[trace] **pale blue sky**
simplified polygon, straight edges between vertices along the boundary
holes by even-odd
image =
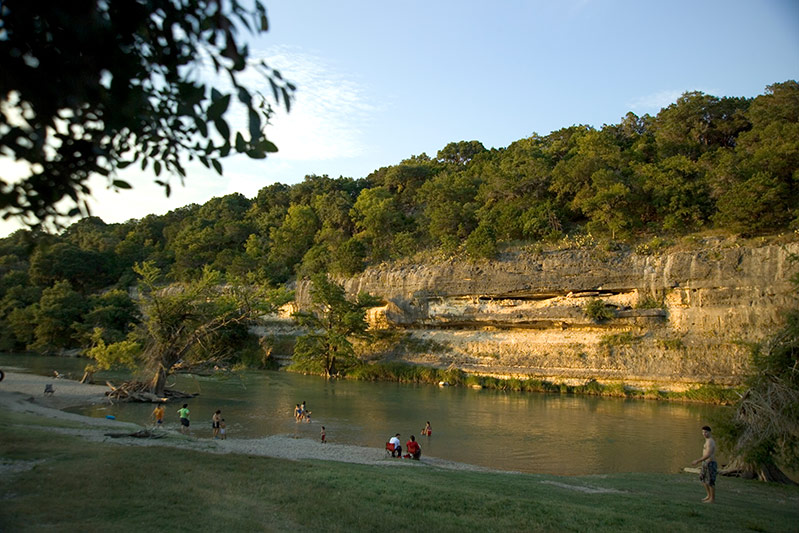
[[[126,171],[122,176],[134,185],[134,190],[117,193],[106,190],[103,180],[96,180],[94,213],[108,222],[121,222],[234,192],[253,197],[259,189],[273,182],[297,183],[310,173],[361,178],[376,169],[424,152],[432,156],[450,141],[479,140],[487,147],[502,147],[534,133],[542,134],[578,123],[598,127],[617,122],[628,112],[655,114],[685,91],[697,90],[718,96],[757,96],[771,83],[799,78],[799,0],[704,0],[650,1],[646,0],[472,1],[409,0],[390,4],[376,1],[266,0],[271,30],[250,44],[255,55],[265,58],[299,87],[292,113],[277,115],[268,133],[281,152],[261,162],[238,158],[225,162],[226,175],[223,179],[201,167],[190,167],[185,189],[176,184],[168,201],[149,175]],[[0,229],[3,235],[14,228],[6,222]]]

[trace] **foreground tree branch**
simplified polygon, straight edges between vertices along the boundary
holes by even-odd
[[[258,159],[278,150],[263,132],[273,112],[268,98],[241,83],[246,70],[261,72],[264,81],[271,89],[271,101],[289,110],[295,87],[264,62],[254,62],[240,33],[260,34],[268,30],[266,10],[259,0],[242,3],[235,0],[104,0],[38,1],[8,0],[0,8],[0,155],[28,164],[29,174],[14,182],[0,180],[0,215],[16,216],[33,225],[65,215],[89,214],[85,199],[90,193],[87,183],[92,175],[106,176],[111,189],[130,189],[131,185],[115,176],[117,171],[133,164],[153,171],[157,182],[170,195],[170,174],[184,181],[186,160],[196,160],[222,174],[221,159],[237,152]],[[232,115],[231,99],[244,108],[247,119],[246,134],[230,127],[227,117]]]

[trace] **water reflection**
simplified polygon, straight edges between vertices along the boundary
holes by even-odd
[[[389,435],[400,432],[403,444],[413,433],[427,455],[499,469],[538,473],[589,474],[616,472],[677,472],[700,454],[703,440],[698,429],[718,407],[701,405],[528,393],[520,393],[422,385],[336,381],[276,372],[246,372],[228,379],[179,376],[175,385],[182,390],[201,394],[188,402],[191,409],[193,435],[211,437],[210,417],[219,408],[227,423],[228,439],[284,434],[318,440],[320,425],[325,425],[328,441],[382,448]],[[101,418],[111,413],[119,420],[148,424],[153,405],[143,404],[118,404],[80,408],[73,411]],[[27,357],[36,372],[50,375],[53,371],[78,373],[83,362],[51,358]],[[305,400],[314,420],[310,424],[294,422],[293,407]],[[167,406],[166,427],[178,428],[177,401]],[[426,420],[432,421],[432,437],[420,436]],[[12,366],[4,356],[0,356],[0,365]]]

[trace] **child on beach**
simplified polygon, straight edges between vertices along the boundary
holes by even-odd
[[[224,418],[220,420],[219,427],[219,434],[221,439],[224,440],[226,439],[226,427],[225,420]]]
[[[321,428],[321,443],[326,443],[326,433],[325,428],[323,425]]]

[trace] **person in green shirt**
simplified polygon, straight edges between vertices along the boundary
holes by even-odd
[[[186,434],[189,430],[190,422],[189,418],[190,414],[190,410],[188,408],[188,404],[183,404],[182,408],[178,410],[178,414],[180,419],[181,427],[181,432]]]

